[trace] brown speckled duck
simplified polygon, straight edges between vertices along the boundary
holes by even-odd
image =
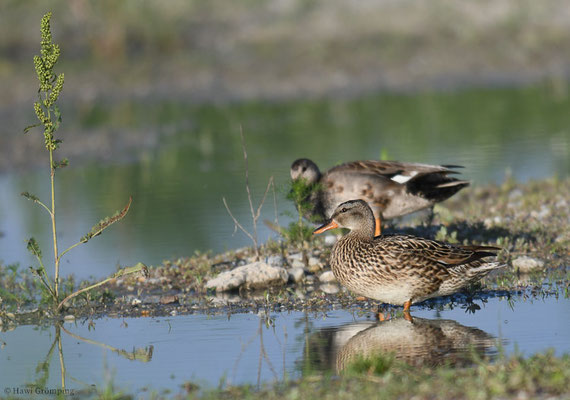
[[[309,337],[309,347],[306,351],[306,357],[318,354],[317,360],[323,363],[322,367],[332,369],[339,373],[360,357],[366,359],[379,354],[389,355],[412,366],[436,366],[444,364],[462,367],[473,364],[473,353],[481,357],[491,353],[500,342],[491,335],[477,328],[464,326],[452,320],[415,318],[411,321],[399,317],[384,321],[359,321],[335,327],[328,327],[318,330]]]
[[[409,312],[410,305],[434,297],[449,295],[480,279],[492,270],[503,266],[496,262],[483,262],[483,258],[496,255],[500,248],[488,246],[468,246],[452,245],[429,239],[407,235],[385,235],[374,237],[375,222],[372,211],[366,202],[359,200],[352,200],[340,204],[333,213],[330,221],[315,230],[315,234],[339,227],[351,229],[349,233],[337,241],[333,248],[330,260],[331,267],[336,279],[354,293],[387,303],[404,306],[404,312]]]
[[[448,175],[458,173],[453,169],[461,167],[452,165],[440,166],[416,163],[407,163],[392,161],[357,161],[345,163],[330,169],[322,175],[316,164],[308,159],[297,159],[291,166],[291,178],[295,180],[303,178],[310,184],[320,183],[319,190],[315,191],[307,200],[313,205],[309,218],[321,221],[330,217],[338,204],[353,199],[361,199],[366,201],[372,209],[376,220],[375,234],[380,235],[380,218],[391,219],[427,208],[450,197],[461,189],[469,185],[469,181],[459,180]]]

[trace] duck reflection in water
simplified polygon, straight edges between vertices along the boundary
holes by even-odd
[[[325,328],[311,335],[304,356],[305,365],[309,364],[319,370],[333,370],[338,373],[360,357],[367,358],[377,355],[390,356],[397,360],[413,366],[437,366],[445,363],[458,367],[473,364],[473,354],[480,356],[493,356],[496,352],[497,340],[491,335],[477,328],[464,326],[452,320],[434,319],[435,320],[414,317],[413,322],[401,317],[379,322],[369,321],[357,322],[333,328]]]

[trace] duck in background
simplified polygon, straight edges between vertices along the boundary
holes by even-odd
[[[444,165],[440,166],[416,163],[408,163],[393,161],[360,161],[348,162],[332,168],[322,174],[314,162],[303,158],[293,162],[290,172],[293,181],[304,179],[307,184],[315,187],[304,201],[309,202],[311,206],[306,217],[311,220],[321,222],[329,218],[339,204],[352,199],[363,199],[371,207],[376,222],[375,235],[379,235],[381,231],[380,223],[381,219],[391,219],[431,207],[436,203],[447,199],[469,184],[469,182],[448,176],[459,173],[453,169],[463,167],[452,165]]]

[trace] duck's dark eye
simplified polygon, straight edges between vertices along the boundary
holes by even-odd
[[[307,169],[307,167],[303,167],[302,170],[302,172],[305,172]]]
[[[341,213],[343,213],[347,212],[347,209],[346,208],[342,208],[341,211]]]

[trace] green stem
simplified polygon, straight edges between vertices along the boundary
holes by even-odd
[[[60,310],[63,305],[69,300],[74,297],[80,294],[95,288],[104,284],[112,280],[121,276],[130,274],[141,271],[146,275],[148,274],[148,268],[144,264],[139,262],[134,266],[121,269],[111,276],[104,280],[77,291],[71,294],[59,303],[57,310]]]
[[[56,302],[59,298],[59,265],[60,259],[58,255],[58,248],[56,230],[55,197],[55,170],[53,166],[53,150],[51,149],[49,150],[50,160],[50,170],[51,192],[51,211],[50,213],[52,224],[53,245],[54,249],[55,271],[54,288],[56,300]]]
[[[63,356],[62,341],[61,336],[60,327],[59,325],[55,328],[57,329],[57,333],[58,349],[60,362],[61,384],[62,389],[65,389],[65,385],[66,369]]]
[[[35,202],[37,203],[43,207],[50,215],[51,217],[51,213],[52,214],[50,209],[42,202],[38,200]]]
[[[73,245],[69,247],[61,253],[59,257],[60,259],[69,251],[79,245],[85,242],[78,242]]]

